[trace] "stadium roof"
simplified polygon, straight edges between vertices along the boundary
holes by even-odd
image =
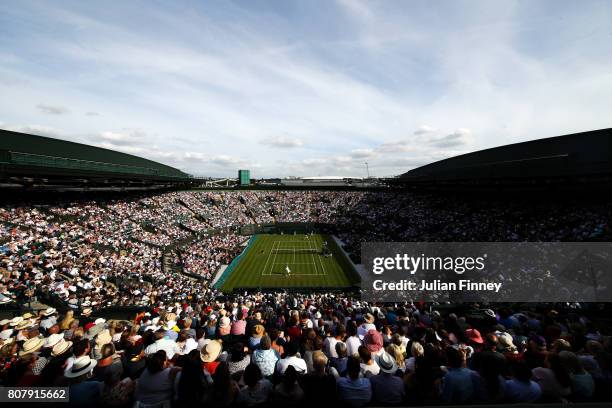
[[[83,144],[30,134],[14,132],[0,129],[0,177],[5,178],[12,176],[53,177],[88,177],[139,180],[184,180],[189,178],[188,174],[170,166],[140,157],[111,150]]]
[[[583,180],[603,177],[608,178],[612,175],[612,129],[597,130],[524,142],[473,152],[432,163],[412,170],[399,176],[399,180],[407,182],[430,183],[472,183],[495,182],[522,182],[546,179]]]

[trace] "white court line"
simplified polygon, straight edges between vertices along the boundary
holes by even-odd
[[[272,251],[270,251],[266,260],[262,274],[262,276],[265,276],[266,275],[265,271],[266,272],[267,265],[269,261],[270,257],[272,253]],[[274,248],[274,243],[273,246]]]
[[[292,262],[287,264],[291,265],[316,265],[316,263],[314,262]],[[284,262],[279,262],[281,263],[271,264],[274,265],[285,265],[288,263]]]
[[[273,267],[276,263],[275,260],[276,262],[276,258],[278,254],[279,253],[275,253],[275,255],[273,259],[273,263],[272,265]],[[272,267],[271,266],[270,275],[273,275],[272,271]],[[277,241],[275,242],[279,242],[281,241]]]
[[[319,271],[317,266],[315,258],[315,254],[310,254],[312,263],[315,267],[315,275],[319,275]],[[312,245],[313,245],[312,241],[308,241],[308,249],[312,250],[315,249]]]
[[[323,273],[322,275],[326,276],[327,275],[321,259],[319,258],[321,257],[318,257],[319,261],[320,264],[322,269]]]

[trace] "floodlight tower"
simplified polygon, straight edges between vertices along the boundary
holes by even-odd
[[[368,179],[370,178],[369,167],[368,162],[365,162],[366,169],[367,173],[367,177]]]

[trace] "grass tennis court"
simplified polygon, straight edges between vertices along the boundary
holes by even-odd
[[[218,282],[219,287],[226,292],[239,288],[332,288],[349,287],[359,284],[359,278],[357,273],[350,262],[331,237],[317,234],[259,234],[252,237],[245,251],[226,269],[223,281]]]

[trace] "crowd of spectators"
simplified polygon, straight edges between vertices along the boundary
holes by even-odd
[[[476,308],[486,317],[476,323],[457,313],[442,314],[431,305],[404,303],[388,306],[362,302],[354,295],[263,293],[222,295],[209,284],[221,265],[230,263],[246,240],[236,227],[278,222],[331,224],[348,252],[358,263],[360,243],[370,241],[599,241],[608,239],[611,208],[608,204],[523,204],[462,200],[442,196],[388,192],[298,191],[258,191],[184,192],[102,198],[98,200],[33,204],[10,203],[0,206],[0,306],[11,303],[23,306],[37,296],[51,296],[63,305],[61,316],[52,307],[37,314],[28,312],[0,321],[0,376],[3,385],[69,385],[72,405],[94,401],[109,406],[127,406],[133,402],[223,406],[269,404],[297,406],[339,401],[349,405],[490,402],[576,401],[603,399],[612,379],[612,343],[585,314],[570,316],[551,309],[542,314],[526,314],[519,310]],[[106,322],[94,312],[108,306],[138,306],[142,311],[131,321]],[[170,269],[164,266],[164,256],[170,256]]]
[[[264,403],[277,406],[308,406],[339,403],[353,407],[434,404],[606,401],[612,384],[612,338],[601,334],[596,325],[582,314],[567,314],[551,308],[528,312],[502,307],[495,310],[474,306],[466,313],[441,311],[428,304],[377,305],[330,294],[295,295],[255,293],[217,300],[203,299],[192,302],[179,302],[143,309],[128,321],[105,321],[89,308],[60,314],[52,308],[0,321],[0,380],[4,386],[69,386],[70,405],[129,406],[134,403],[165,406],[256,406]]]

